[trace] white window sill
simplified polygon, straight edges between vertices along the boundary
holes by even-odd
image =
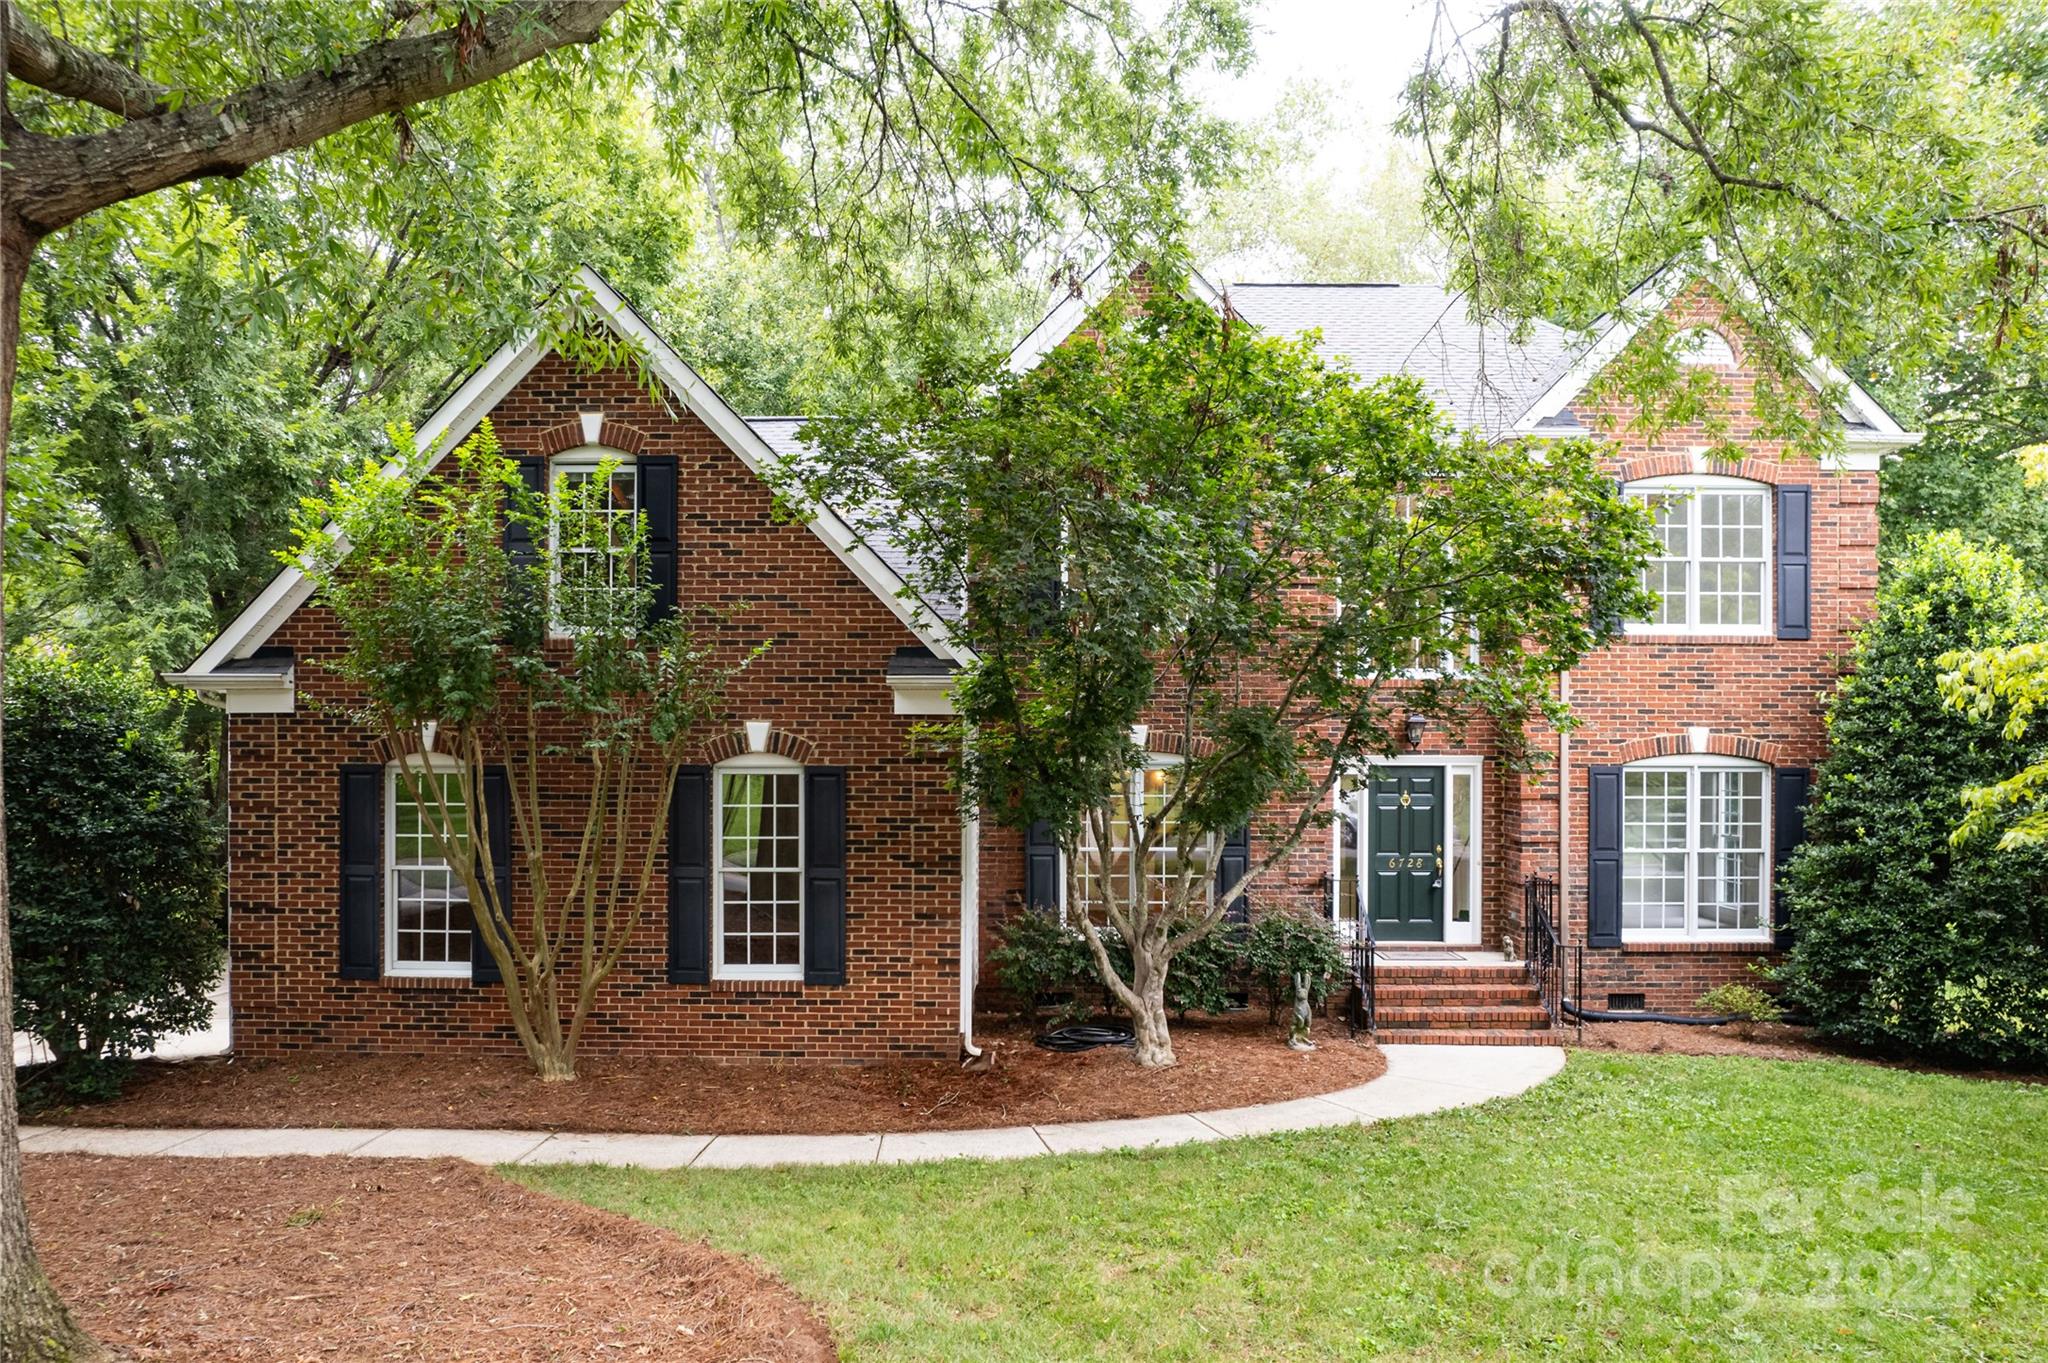
[[[1775,637],[1775,625],[1715,626],[1642,625],[1630,623],[1624,626],[1624,636],[1630,638],[1664,638],[1725,637],[1734,636],[1764,638]]]
[[[386,964],[382,973],[384,978],[389,979],[430,981],[435,980],[447,980],[466,981],[472,978],[471,966],[424,967],[415,965],[396,965]]]
[[[771,982],[777,981],[801,983],[804,977],[802,966],[792,968],[752,969],[736,967],[714,970],[713,980],[746,983]]]
[[[1682,944],[1708,946],[1769,944],[1774,940],[1770,930],[1718,931],[1695,931],[1624,929],[1622,935],[1622,945],[1661,945]]]

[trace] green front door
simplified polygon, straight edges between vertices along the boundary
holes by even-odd
[[[1444,934],[1444,768],[1400,765],[1375,771],[1367,792],[1367,819],[1371,873],[1368,900],[1373,932],[1378,941],[1442,941]]]

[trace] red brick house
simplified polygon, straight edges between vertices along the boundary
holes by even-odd
[[[1521,971],[1485,954],[1524,948],[1527,886],[1555,883],[1565,939],[1586,946],[1585,1004],[1688,1009],[1706,984],[1736,977],[1773,948],[1772,870],[1798,838],[1800,804],[1823,740],[1819,704],[1875,591],[1877,474],[1882,458],[1916,440],[1853,384],[1840,410],[1844,452],[1829,464],[1783,458],[1737,413],[1752,458],[1709,468],[1703,431],[1669,431],[1650,446],[1609,430],[1586,390],[1636,332],[1616,322],[1583,347],[1549,326],[1515,342],[1471,326],[1452,296],[1417,286],[1242,286],[1227,293],[1193,286],[1270,332],[1322,331],[1322,349],[1366,376],[1414,372],[1458,420],[1487,434],[1609,438],[1616,477],[1657,505],[1665,554],[1652,568],[1664,607],[1562,681],[1584,727],[1550,739],[1555,759],[1537,780],[1505,774],[1482,745],[1454,750],[1431,731],[1341,792],[1332,829],[1252,890],[1256,905],[1310,905],[1355,934],[1363,920],[1388,954],[1421,943],[1432,963],[1391,967],[1383,1035],[1398,1039],[1461,1022],[1473,1040],[1540,1032],[1543,1015],[1520,997],[1489,1013],[1429,977],[1438,956],[1462,957],[1495,1002]],[[740,418],[602,279],[583,277],[604,321],[639,347],[661,390],[656,397],[630,373],[582,374],[532,341],[507,345],[420,427],[420,447],[445,454],[488,415],[508,453],[555,472],[614,457],[680,600],[749,604],[730,629],[775,645],[731,690],[728,718],[678,784],[666,899],[606,990],[593,1050],[837,1061],[954,1054],[971,1040],[978,960],[1003,916],[1058,901],[1058,852],[1036,838],[957,816],[942,761],[909,741],[917,717],[948,711],[949,676],[963,655],[947,636],[948,605],[915,597],[886,538],[828,510],[805,525],[777,520],[761,470],[796,449],[796,418]],[[176,680],[227,710],[233,1025],[236,1050],[515,1048],[487,960],[474,963],[465,906],[410,830],[409,812],[319,659],[336,646],[332,625],[301,574],[286,570]],[[1694,358],[1746,393],[1745,335],[1703,286],[1650,299],[1696,333]],[[1100,269],[1021,343],[1011,362],[1023,368],[1078,329],[1112,280]],[[1439,873],[1404,878],[1389,868],[1438,858]],[[1816,383],[1839,378],[1813,359]]]

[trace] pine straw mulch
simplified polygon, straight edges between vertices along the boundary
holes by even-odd
[[[1152,1116],[1301,1098],[1358,1085],[1382,1074],[1385,1060],[1369,1042],[1349,1039],[1341,1023],[1318,1020],[1313,1052],[1293,1052],[1262,1012],[1177,1023],[1173,1038],[1179,1065],[1163,1071],[1142,1071],[1124,1048],[1063,1055],[1036,1048],[1022,1028],[998,1029],[981,1042],[997,1056],[993,1070],[972,1074],[946,1061],[908,1060],[853,1067],[585,1058],[573,1083],[542,1084],[519,1058],[448,1055],[417,1057],[322,1053],[281,1061],[210,1060],[141,1065],[122,1098],[99,1106],[44,1109],[33,1120],[80,1125],[151,1127],[439,1127],[657,1133],[850,1133],[941,1130]]]
[[[749,1263],[616,1215],[556,1200],[462,1163],[293,1158],[233,1160],[28,1156],[26,1180],[33,1232],[44,1266],[82,1324],[103,1342],[135,1359],[221,1363],[408,1358],[530,1363],[647,1358],[693,1363],[828,1363],[839,1356],[821,1319],[776,1278]]]

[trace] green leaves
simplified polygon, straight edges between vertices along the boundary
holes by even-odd
[[[1510,758],[1528,757],[1518,738],[1531,710],[1548,707],[1551,678],[1601,641],[1613,620],[1645,609],[1638,571],[1648,545],[1644,512],[1624,502],[1583,443],[1489,445],[1454,432],[1411,381],[1361,384],[1322,363],[1307,340],[1271,337],[1174,292],[1172,279],[1152,275],[1142,308],[1121,294],[1102,306],[1087,331],[1020,376],[991,361],[951,375],[874,422],[812,423],[818,456],[786,475],[787,496],[861,509],[910,557],[912,584],[924,599],[962,602],[953,637],[974,652],[955,697],[962,797],[1019,826],[1049,820],[1071,844],[1085,819],[1145,756],[1134,725],[1184,757],[1174,807],[1196,836],[1229,832],[1284,795],[1314,810],[1337,769],[1394,748],[1399,717],[1414,708],[1458,726],[1483,717],[1501,728]]]
[[[43,1037],[58,1058],[58,1084],[74,1096],[102,1096],[119,1075],[103,1063],[147,1050],[162,1036],[202,1024],[210,1012],[209,993],[225,962],[220,930],[222,833],[201,762],[180,749],[170,697],[136,674],[87,663],[51,646],[32,643],[16,649],[7,662],[5,795],[11,814],[8,859],[15,971],[14,1026]]]
[[[1738,279],[1755,297],[1735,300],[1749,329],[1771,342],[1772,434],[1803,450],[1825,451],[1829,432],[1804,406],[1791,329],[1805,332],[1819,351],[1910,404],[1961,341],[2008,375],[2038,375],[2047,359],[2048,314],[2034,278],[2043,235],[2041,32],[2038,16],[1991,0],[1904,0],[1874,7],[1823,0],[1744,0],[1714,5],[1545,2],[1502,7],[1471,43],[1440,32],[1430,66],[1408,86],[1404,127],[1430,144],[1430,219],[1450,242],[1454,276],[1483,314],[1587,321],[1622,304],[1642,281],[1665,267]],[[1657,363],[1635,371],[1635,397],[1659,387],[1673,400],[1672,425],[1698,404],[1697,379]]]
[[[1790,998],[1830,1033],[1872,1045],[1995,1063],[2040,1063],[2048,1047],[2038,1022],[2048,1004],[2043,886],[2048,884],[2048,860],[2036,838],[2010,835],[2031,815],[2040,778],[2021,771],[2035,747],[2015,728],[1999,731],[2010,700],[2029,707],[2037,640],[2048,614],[2013,555],[1946,533],[1918,540],[1903,553],[1880,590],[1876,616],[1859,636],[1852,667],[1828,707],[1829,756],[1823,761],[1805,817],[1806,842],[1781,876],[1798,936],[1782,972]]]

